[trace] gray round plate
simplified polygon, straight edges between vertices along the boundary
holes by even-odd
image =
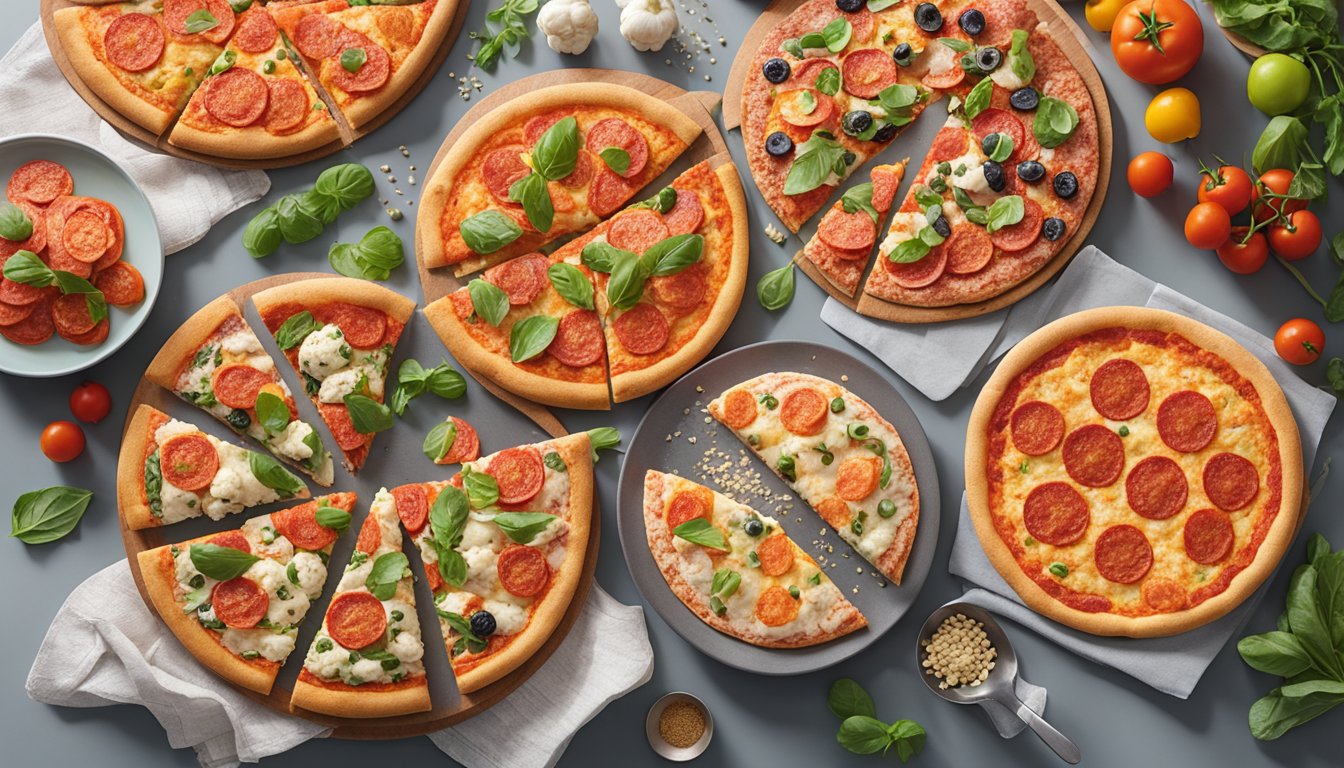
[[[939,528],[939,491],[935,465],[925,433],[913,411],[888,381],[871,368],[850,355],[820,344],[777,340],[742,347],[708,361],[671,385],[647,412],[628,445],[618,489],[618,531],[626,562],[645,601],[681,636],[700,651],[724,664],[751,672],[773,675],[801,674],[834,665],[863,650],[893,627],[913,604],[931,567]],[[828,643],[801,649],[771,649],[751,645],[714,630],[683,605],[668,587],[648,547],[643,520],[643,479],[648,469],[675,472],[700,482],[696,469],[709,451],[727,454],[735,460],[750,455],[750,470],[759,473],[771,496],[737,493],[738,500],[778,519],[790,536],[825,568],[826,572],[868,619],[868,627]],[[920,494],[920,521],[901,586],[886,582],[803,502],[727,430],[709,417],[703,408],[719,393],[745,380],[769,371],[800,371],[837,381],[876,408],[898,430],[913,465]],[[786,494],[792,509],[776,510]]]

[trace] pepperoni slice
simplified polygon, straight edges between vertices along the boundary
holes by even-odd
[[[377,552],[382,542],[382,536],[381,527],[376,516],[369,514],[360,528],[356,543],[356,550],[370,556]]]
[[[201,38],[222,45],[230,36],[235,26],[236,18],[231,6],[227,0],[164,0],[164,21],[169,30],[183,37],[191,37],[186,28],[186,23],[190,15],[200,10],[207,10],[218,21],[215,27],[196,34]]]
[[[432,593],[437,593],[442,587],[444,583],[437,564],[428,564],[425,568],[426,583]]]
[[[99,215],[88,210],[81,209],[73,213],[65,220],[62,232],[62,246],[66,254],[82,262],[90,263],[98,261],[106,252],[112,241],[112,235]]]
[[[496,479],[500,502],[506,504],[521,504],[534,498],[541,490],[544,481],[545,471],[540,453],[533,447],[518,447],[503,450],[492,460],[486,472]]]
[[[692,190],[675,190],[677,194],[676,201],[672,209],[663,214],[663,222],[667,228],[670,236],[693,233],[699,229],[704,219],[704,210],[698,194]]]
[[[311,111],[308,94],[302,85],[297,81],[289,79],[272,78],[267,80],[268,96],[266,107],[260,119],[268,132],[278,134],[284,134],[300,126]]]
[[[61,296],[54,301],[52,308],[52,318],[58,333],[63,337],[68,338],[86,333],[94,328],[95,322],[88,309],[86,297],[81,294],[69,294]]]
[[[993,133],[1002,133],[1009,136],[1013,143],[1013,151],[1005,161],[1005,165],[1014,165],[1023,161],[1035,159],[1039,154],[1039,145],[1032,134],[1015,115],[1005,109],[989,108],[980,112],[972,122],[972,130],[978,141],[983,141],[985,137]]]
[[[382,344],[387,330],[387,317],[382,311],[367,307],[341,302],[329,304],[324,308],[323,314],[326,322],[334,323],[340,328],[347,342],[353,347],[361,349],[373,349]]]
[[[326,614],[326,627],[330,637],[343,647],[356,650],[372,645],[382,639],[387,629],[387,616],[383,603],[370,592],[347,592],[334,597]]]
[[[441,464],[455,464],[473,461],[480,456],[480,443],[477,431],[466,421],[457,417],[450,417],[457,430],[453,445],[439,462]]]
[[[649,151],[648,144],[644,136],[623,119],[613,117],[600,120],[588,129],[585,144],[587,149],[595,155],[600,155],[603,149],[614,147],[624,150],[629,155],[629,164],[626,170],[621,176],[628,179],[638,176],[644,169],[648,160]]]
[[[584,149],[580,149],[576,157],[575,169],[568,175],[558,181],[559,186],[570,189],[580,189],[592,179],[594,171],[592,155]]]
[[[107,339],[110,332],[110,324],[107,318],[104,318],[90,330],[83,334],[64,337],[69,341],[75,344],[82,345],[95,345],[100,344]]]
[[[241,576],[216,584],[211,593],[211,603],[215,616],[227,626],[236,629],[246,629],[255,627],[266,614],[269,604],[269,596],[258,584]]]
[[[385,7],[382,13],[377,14],[376,19],[377,28],[390,40],[405,45],[414,45],[417,41],[415,35],[415,14],[407,7],[395,6]]]
[[[1188,484],[1183,471],[1174,460],[1161,456],[1151,456],[1139,462],[1130,472],[1126,480],[1126,495],[1129,506],[1137,513],[1146,518],[1158,520],[1170,518],[1184,508],[1188,493]]]
[[[484,182],[492,195],[501,202],[510,202],[509,189],[512,184],[531,173],[531,169],[523,162],[522,155],[526,153],[526,148],[521,145],[512,144],[491,151],[484,159],[482,169]]]
[[[1124,468],[1125,456],[1123,442],[1117,434],[1106,427],[1094,424],[1076,428],[1065,438],[1062,455],[1066,471],[1073,479],[1083,485],[1091,487],[1106,487],[1115,482]]]
[[[1136,583],[1147,574],[1153,563],[1153,550],[1143,532],[1131,525],[1116,525],[1104,530],[1095,543],[1094,562],[1099,573],[1105,578],[1113,582],[1124,584]]]
[[[34,309],[34,304],[22,305],[16,305],[0,302],[0,326],[6,327],[14,325],[24,320],[30,316]]]
[[[13,281],[7,278],[0,278],[0,302],[16,305],[27,306],[32,305],[39,301],[44,295],[43,290],[33,286]]]
[[[865,42],[871,37],[876,26],[876,20],[874,14],[865,8],[854,12],[841,12],[841,16],[845,18],[850,22],[852,31],[851,44]]]
[[[1235,535],[1231,520],[1226,513],[1215,509],[1202,509],[1195,512],[1187,519],[1183,533],[1185,551],[1192,561],[1206,565],[1212,565],[1222,560],[1230,554],[1234,543]]]
[[[606,236],[608,241],[612,246],[641,255],[654,245],[670,236],[669,229],[665,224],[660,214],[648,209],[636,209],[621,213],[612,222]]]
[[[940,247],[932,249],[927,255],[917,261],[906,263],[895,262],[888,258],[881,258],[881,263],[899,286],[909,289],[921,288],[932,284],[942,276],[947,266],[948,254],[947,250]]]
[[[670,329],[667,319],[656,307],[648,303],[639,303],[619,316],[612,324],[613,331],[626,351],[638,355],[652,354],[662,349],[669,341]]]
[[[104,255],[91,266],[94,273],[107,268],[120,261],[124,244],[124,224],[121,216],[116,207],[105,201],[95,198],[85,198],[85,207],[99,216],[103,221],[110,236],[110,243]]]
[[[103,293],[107,303],[113,306],[126,307],[140,303],[145,298],[145,285],[141,273],[134,266],[119,260],[96,274],[93,283]]]
[[[571,113],[565,110],[556,110],[532,117],[524,124],[524,141],[530,146],[535,145],[546,131]]]
[[[152,16],[142,13],[126,13],[113,20],[104,33],[103,44],[108,60],[117,67],[129,72],[142,72],[154,66],[162,58],[165,42],[163,30]]]
[[[485,275],[486,279],[504,291],[508,298],[510,305],[519,306],[531,303],[542,291],[547,283],[546,272],[548,265],[546,257],[539,254],[529,254],[489,269]]]
[[[345,29],[341,24],[322,14],[315,13],[306,16],[300,21],[295,29],[294,42],[301,53],[310,59],[319,60],[338,54],[340,50],[340,38]]]
[[[1059,445],[1065,433],[1065,421],[1061,412],[1053,405],[1036,399],[1022,404],[1013,412],[1010,422],[1011,434],[1014,446],[1023,453],[1030,456],[1045,455]]]
[[[756,549],[762,573],[769,577],[777,577],[789,572],[793,567],[795,558],[793,548],[786,535],[778,533],[766,537]]]
[[[754,612],[757,619],[767,626],[774,627],[782,626],[795,620],[798,616],[800,600],[794,598],[783,586],[773,585],[764,590],[758,597]]]
[[[388,81],[391,71],[391,59],[387,50],[375,42],[361,36],[356,40],[350,40],[355,44],[342,47],[341,53],[351,48],[363,49],[366,58],[364,64],[355,72],[351,72],[338,62],[331,69],[330,81],[336,87],[349,93],[356,94],[371,92],[380,88]]]
[[[830,209],[818,224],[817,233],[822,242],[834,248],[849,251],[866,251],[871,249],[876,239],[876,225],[867,211],[857,210],[852,213],[847,213],[841,205]]]
[[[722,410],[723,420],[731,429],[740,430],[752,424],[756,419],[758,414],[756,397],[749,391],[744,389],[733,389],[725,395]]]
[[[1206,495],[1219,508],[1226,511],[1234,511],[1249,505],[1258,493],[1260,485],[1258,473],[1254,465],[1250,461],[1239,455],[1224,452],[1211,457],[1205,465],[1203,473],[1203,484]]]
[[[603,165],[595,175],[587,193],[587,202],[593,213],[600,217],[606,217],[619,208],[634,194],[635,188],[618,175]]]
[[[895,170],[893,166],[884,165],[875,167],[870,174],[873,187],[872,198],[872,205],[879,215],[884,215],[889,211],[899,187],[901,179],[901,174]]]
[[[220,467],[219,457],[216,449],[204,435],[199,433],[192,433],[174,437],[160,447],[160,460],[163,477],[166,481],[183,490],[190,491],[199,491],[209,487]]]
[[[655,302],[679,316],[692,313],[702,305],[708,286],[703,270],[699,264],[695,264],[675,274],[651,277],[646,283],[646,288]]]
[[[35,254],[40,254],[46,246],[46,235],[45,216],[42,210],[32,203],[20,200],[16,204],[28,217],[32,225],[32,231],[27,239],[19,241],[13,241],[0,237],[0,266],[18,250],[27,250]]]
[[[276,531],[289,540],[294,547],[304,550],[317,551],[322,550],[334,543],[338,537],[338,532],[319,523],[316,517],[317,502],[311,502],[273,512],[271,516],[271,522]]]
[[[355,430],[347,409],[343,404],[335,404],[319,403],[318,408],[332,435],[337,444],[343,451],[350,452],[358,449],[370,441],[372,436]]]
[[[1128,359],[1112,359],[1098,367],[1090,381],[1090,398],[1094,407],[1103,417],[1116,421],[1123,421],[1139,415],[1147,408],[1150,397],[1150,387],[1145,374],[1139,365]]]
[[[212,536],[207,542],[217,546],[231,548],[247,553],[251,553],[251,547],[245,535],[239,531],[229,531]]]
[[[1161,612],[1171,612],[1183,610],[1189,607],[1189,596],[1185,588],[1171,579],[1151,578],[1145,580],[1141,586],[1140,593],[1143,602],[1151,608]]]
[[[559,320],[555,337],[546,350],[564,365],[576,368],[581,368],[597,362],[602,358],[604,347],[603,329],[597,314],[594,310],[574,309]]]
[[[679,491],[674,494],[665,512],[665,519],[669,530],[674,530],[679,526],[691,520],[699,518],[708,519],[712,508],[713,501],[708,489],[696,488],[697,489]]]
[[[402,486],[392,489],[391,493],[395,501],[397,513],[408,533],[413,536],[418,534],[425,526],[428,521],[429,505],[423,486],[417,484]]]
[[[519,544],[512,544],[500,552],[497,561],[497,572],[501,585],[510,593],[520,597],[532,597],[538,595],[546,586],[551,573],[544,554],[537,548]]]
[[[835,484],[836,494],[844,501],[861,502],[877,490],[881,465],[881,460],[871,456],[850,458],[843,461],[836,470]]]
[[[1028,495],[1023,505],[1024,526],[1030,535],[1037,540],[1053,546],[1067,546],[1081,539],[1090,522],[1090,511],[1088,503],[1080,493],[1065,482],[1051,482],[1036,487]]]
[[[925,74],[921,79],[922,84],[932,89],[950,89],[962,83],[966,75],[965,71],[958,65],[955,64],[943,72]]]
[[[828,58],[808,58],[792,67],[790,79],[780,87],[788,86],[790,88],[813,88],[822,71],[829,68],[833,68],[839,71],[840,65]]]
[[[791,391],[784,396],[780,408],[780,419],[783,426],[791,433],[802,436],[809,436],[817,434],[825,427],[829,412],[829,401],[821,392],[809,387],[801,387]]]
[[[0,333],[13,342],[29,346],[43,343],[54,334],[55,328],[51,313],[52,299],[50,293],[36,289],[32,289],[38,291],[38,301],[31,303],[32,313],[26,318],[8,326],[0,326]],[[6,280],[4,286],[0,286],[0,299],[3,299],[4,290],[11,282]],[[24,288],[32,288],[25,285]]]
[[[1174,450],[1188,453],[1200,451],[1212,442],[1218,428],[1217,414],[1213,405],[1207,397],[1190,389],[1169,395],[1159,406],[1156,420],[1158,432],[1164,443]]]
[[[1006,252],[1019,252],[1031,246],[1040,237],[1043,214],[1039,204],[1027,197],[1023,197],[1024,209],[1023,219],[1017,223],[998,230],[990,235],[995,246]]]
[[[834,528],[839,529],[850,524],[852,517],[852,513],[848,504],[843,500],[833,495],[822,500],[815,508],[819,515],[830,525]]]
[[[994,250],[993,240],[986,230],[967,221],[954,226],[950,236],[938,247],[947,253],[946,271],[958,275],[974,274],[986,267],[992,258]]]
[[[874,99],[885,88],[896,83],[898,78],[897,66],[892,56],[882,49],[863,48],[847,54],[842,61],[842,82],[845,91],[861,99]]]
[[[24,201],[41,206],[49,205],[59,197],[73,193],[73,180],[68,170],[58,163],[46,160],[35,160],[24,164],[15,170],[10,178],[6,189],[7,197],[16,203]],[[138,16],[143,14],[132,14]]]
[[[226,364],[216,369],[213,374],[213,388],[216,399],[222,404],[230,408],[249,409],[255,406],[257,395],[265,385],[272,381],[267,373],[245,364]]]
[[[270,50],[276,45],[278,30],[272,16],[258,5],[251,8],[240,17],[237,30],[232,39],[232,45],[242,51],[250,53],[262,53]]]
[[[233,127],[246,127],[256,122],[266,110],[269,99],[269,89],[265,80],[258,73],[239,67],[234,67],[211,78],[206,91],[204,105],[207,112],[217,120]]]
[[[952,160],[965,154],[968,148],[968,136],[965,131],[956,127],[944,127],[936,134],[928,152],[928,156],[933,163]]]
[[[801,128],[810,128],[825,123],[835,116],[836,106],[833,98],[815,89],[805,88],[783,92],[777,95],[775,103],[783,120],[791,125]]]

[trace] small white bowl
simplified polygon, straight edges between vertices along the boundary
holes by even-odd
[[[700,699],[690,693],[682,692],[671,692],[658,699],[650,709],[646,718],[646,735],[650,745],[656,753],[667,760],[679,762],[692,760],[704,752],[712,739],[713,731],[713,719],[708,709]],[[682,748],[675,747],[664,740],[660,733],[659,722],[664,710],[670,705],[679,702],[689,702],[698,708],[704,716],[705,730],[699,740],[690,746]]]

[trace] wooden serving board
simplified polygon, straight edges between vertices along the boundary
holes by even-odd
[[[453,688],[436,620],[430,625],[424,621],[427,589],[417,585],[417,608],[421,613],[433,710],[389,718],[355,719],[334,717],[289,708],[293,681],[330,598],[338,573],[330,573],[322,596],[315,602],[299,628],[299,642],[268,696],[234,686],[236,690],[275,711],[298,716],[334,729],[333,737],[356,739],[389,739],[423,735],[460,723],[488,709],[530,678],[558,648],[581,612],[593,581],[597,561],[601,517],[594,492],[591,526],[583,570],[570,606],[548,640],[525,664],[496,682],[471,694],[444,695],[443,688]],[[158,528],[130,530],[121,519],[122,536],[133,578],[148,608],[156,612],[146,591],[136,555],[142,551],[213,531],[233,529],[253,514],[246,510],[216,523],[203,518]],[[142,403],[195,423],[221,439],[256,450],[265,449],[234,434],[214,418],[142,377],[129,404],[123,438],[131,416]],[[251,305],[250,297],[265,289],[301,280],[336,277],[330,274],[309,272],[278,275],[249,283],[228,292],[279,366],[283,376],[293,384],[293,373]],[[549,410],[506,394],[501,398],[533,421],[540,430],[555,438],[568,433]],[[401,358],[418,344],[434,344],[436,354],[444,353],[434,333],[417,313],[408,323],[408,331],[399,347]],[[322,431],[326,428],[300,387],[296,402],[303,417]],[[349,532],[338,541],[331,562],[333,571],[343,566],[354,536]],[[339,469],[332,489],[323,489],[305,478],[315,496],[342,489],[349,476]],[[447,470],[427,468],[423,480],[448,479]],[[365,514],[372,499],[372,494],[360,493],[356,513]],[[408,425],[402,424],[380,440],[406,437]],[[350,529],[356,533],[363,518],[358,516]],[[418,454],[419,434],[412,438]],[[276,504],[280,509],[298,501]],[[495,393],[495,388],[482,381],[485,388]],[[331,445],[329,435],[323,437]]]
[[[876,259],[871,259],[860,283],[857,297],[848,296],[832,284],[799,250],[793,259],[800,269],[832,297],[864,316],[897,323],[940,323],[980,316],[1012,305],[1035,292],[1064,268],[1083,245],[1101,210],[1108,187],[1113,148],[1113,129],[1108,98],[1101,78],[1090,56],[1091,44],[1069,15],[1053,0],[1025,0],[1027,7],[1057,32],[1053,38],[1067,57],[1074,63],[1091,96],[1098,123],[1098,175],[1095,191],[1083,218],[1066,243],[1041,269],[1000,295],[980,302],[939,307],[920,307],[890,302],[863,294],[863,286]],[[726,130],[739,129],[740,137],[742,90],[758,48],[772,29],[807,0],[773,0],[749,30],[732,65],[723,98],[722,119]],[[909,148],[902,146],[899,134],[891,145],[869,164],[880,162],[884,155],[889,158],[905,156]],[[904,185],[909,186],[911,173],[920,167],[923,158],[912,158]]]
[[[55,12],[66,7],[107,4],[118,0],[40,0],[40,20],[49,50],[58,67],[70,85],[98,115],[125,136],[164,154],[226,168],[267,170],[297,165],[329,156],[348,147],[361,138],[375,131],[406,107],[432,79],[451,50],[465,21],[471,0],[439,0],[452,6],[452,18],[444,40],[420,75],[395,102],[367,124],[357,129],[352,129],[336,110],[332,112],[340,131],[340,138],[322,146],[297,154],[274,158],[252,159],[235,159],[188,150],[168,143],[167,138],[172,126],[161,137],[124,116],[101,98],[82,81],[62,47],[52,19]]]

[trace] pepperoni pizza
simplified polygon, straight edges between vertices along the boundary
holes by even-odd
[[[261,318],[302,380],[310,397],[344,455],[347,468],[355,473],[369,455],[374,433],[380,428],[364,412],[381,410],[394,347],[414,309],[415,302],[385,288],[354,278],[334,277],[292,282],[259,292],[252,298]]]
[[[814,561],[782,530],[777,521],[704,486],[670,474],[649,470],[644,481],[644,518],[649,546],[665,580],[680,600],[705,623],[719,631],[760,647],[797,648],[822,644],[867,626],[867,621]]]
[[[139,552],[138,561],[145,591],[157,612],[181,643],[198,661],[229,681],[257,693],[268,695],[285,660],[294,649],[298,628],[313,602],[321,596],[327,577],[327,561],[335,541],[348,526],[356,497],[354,493],[337,493],[247,520],[241,528]]]
[[[815,265],[823,276],[848,296],[854,296],[868,263],[882,223],[891,207],[905,170],[905,162],[873,166],[870,176],[871,181],[851,187],[820,220],[816,232],[803,249],[802,256]]]
[[[1231,339],[1193,320],[1160,310],[1112,307],[1079,313],[1051,323],[1024,340],[1004,359],[978,399],[969,424],[966,456],[967,502],[978,535],[991,562],[1028,605],[1048,617],[1089,633],[1141,637],[1177,634],[1221,617],[1253,593],[1275,568],[1297,528],[1303,483],[1302,457],[1296,424],[1280,389],[1263,364]]]

